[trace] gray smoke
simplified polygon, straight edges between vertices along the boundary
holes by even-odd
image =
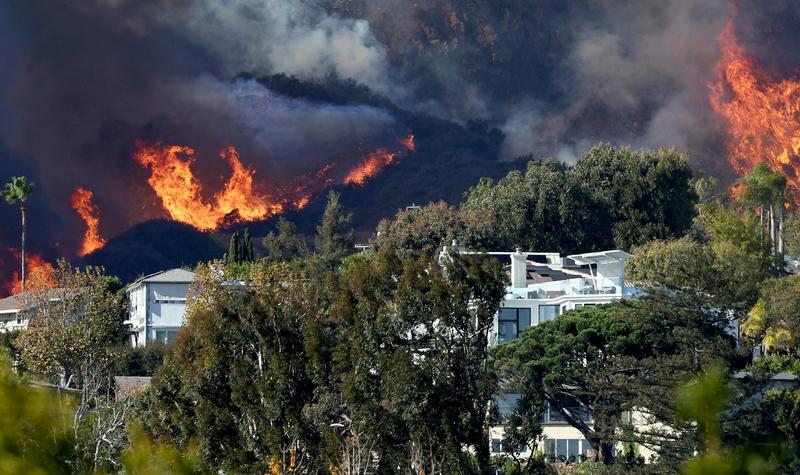
[[[726,0],[671,0],[654,2],[605,2],[601,18],[584,19],[579,22],[573,47],[561,64],[568,101],[556,107],[531,105],[528,101],[512,109],[502,128],[507,137],[503,156],[509,158],[527,153],[562,156],[571,150],[578,153],[599,140],[603,140],[645,147],[674,146],[685,150],[700,146],[714,130],[715,119],[707,104],[708,82],[713,79],[714,68],[719,52],[717,37],[729,13]]]

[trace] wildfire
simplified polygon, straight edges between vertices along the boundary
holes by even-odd
[[[74,192],[71,197],[71,206],[79,215],[85,223],[87,227],[79,254],[80,256],[84,256],[93,252],[105,246],[106,240],[102,238],[99,232],[99,227],[100,223],[99,216],[99,210],[92,200],[94,196],[93,192],[79,186]]]
[[[318,170],[298,177],[285,186],[271,187],[271,197],[258,192],[254,185],[254,171],[242,165],[238,152],[234,147],[229,147],[220,152],[220,157],[228,162],[232,172],[223,189],[215,194],[209,202],[203,200],[204,187],[191,170],[195,159],[195,151],[191,147],[138,141],[135,145],[133,157],[139,164],[150,170],[149,184],[160,199],[164,208],[172,219],[188,224],[202,231],[212,231],[228,224],[261,220],[293,208],[299,210],[308,205],[313,195],[335,183],[330,175],[335,166],[332,162]],[[345,175],[342,183],[360,185],[401,156],[401,152],[379,148],[368,155],[364,161]],[[81,215],[87,223],[87,238],[92,229],[97,230],[98,221],[93,228],[87,216],[96,220],[96,207],[90,206],[91,212]],[[399,141],[409,151],[415,151],[414,135],[410,135]]]
[[[780,171],[786,175],[791,195],[800,196],[800,179],[796,170],[800,164],[800,80],[788,79],[775,82],[746,53],[744,49],[737,41],[734,30],[735,9],[719,37],[722,54],[717,66],[717,80],[711,85],[710,102],[713,110],[726,120],[729,138],[726,143],[729,164],[740,174],[747,173],[759,162],[766,162],[773,170]]]
[[[363,185],[367,180],[376,174],[383,168],[389,165],[399,156],[399,152],[390,152],[384,148],[379,148],[368,155],[368,157],[346,175],[344,179],[344,184]],[[409,151],[415,151],[414,135],[410,135],[400,141]]]
[[[26,287],[26,291],[34,291],[55,287],[54,270],[53,265],[45,260],[42,255],[33,253],[26,253],[26,274],[27,272]],[[11,295],[18,294],[21,290],[21,281],[20,272],[16,271],[12,275],[11,281],[6,286],[6,292]],[[18,262],[22,255],[18,249],[11,248],[7,249],[12,253]]]
[[[149,143],[137,141],[134,159],[143,166],[149,168],[151,172],[148,182],[161,200],[165,209],[174,220],[189,224],[200,230],[209,231],[217,229],[226,222],[251,221],[265,218],[283,211],[284,207],[283,203],[270,203],[267,197],[255,191],[253,184],[254,171],[247,168],[241,163],[238,152],[233,146],[225,149],[218,155],[229,163],[232,173],[222,190],[215,194],[210,203],[205,203],[201,197],[203,186],[193,174],[191,166],[195,159],[195,152],[191,147],[173,145],[165,146],[159,143]]]
[[[408,150],[412,152],[415,151],[416,147],[415,142],[415,138],[413,134],[410,134],[405,138],[401,140],[401,144],[405,146]]]

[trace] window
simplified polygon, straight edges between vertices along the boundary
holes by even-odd
[[[520,331],[530,326],[530,314],[531,312],[529,308],[501,308],[498,321],[498,326],[499,342],[504,343],[511,341],[517,338]]]
[[[588,451],[591,450],[591,446],[587,440],[583,439],[544,439],[544,453],[548,458],[566,461],[582,461],[586,460]]]
[[[541,421],[543,424],[562,423],[566,423],[565,417],[557,410],[551,407],[549,403],[545,400],[545,406],[542,414]],[[576,402],[570,403],[563,403],[569,412],[577,417],[586,422],[590,422],[591,420],[586,410]]]
[[[554,320],[560,313],[560,307],[557,305],[539,305],[539,323]]]
[[[166,344],[170,344],[174,342],[176,338],[178,333],[178,329],[170,329],[166,330],[155,330],[155,341]]]
[[[491,452],[494,453],[498,453],[502,452],[501,440],[499,439],[491,439]]]

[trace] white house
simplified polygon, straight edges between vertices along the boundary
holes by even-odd
[[[524,329],[556,318],[567,311],[582,307],[604,304],[636,295],[639,289],[625,285],[624,262],[633,256],[623,251],[613,250],[565,256],[548,252],[491,252],[485,253],[466,251],[455,243],[453,247],[445,246],[440,258],[453,251],[464,254],[490,255],[509,262],[506,269],[510,276],[510,282],[489,336],[489,347],[515,340]],[[552,458],[578,459],[582,456],[588,456],[591,447],[580,432],[565,421],[558,411],[547,408],[542,418],[543,436],[535,449]],[[499,454],[512,450],[519,453],[521,448],[502,447],[503,425],[491,427],[491,453]],[[496,397],[501,418],[513,410],[519,398],[519,394],[504,394]],[[520,453],[526,454],[530,452],[530,448],[523,448]]]
[[[28,324],[28,319],[24,314],[25,305],[24,301],[25,297],[25,293],[21,293],[0,299],[0,333],[25,329]]]
[[[145,346],[149,343],[157,341],[167,343],[174,341],[179,329],[185,322],[186,302],[190,284],[194,281],[195,273],[181,269],[170,269],[141,278],[127,286],[126,291],[129,303],[129,318],[125,323],[131,327],[131,346]]]

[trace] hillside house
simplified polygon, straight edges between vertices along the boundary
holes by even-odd
[[[556,318],[568,311],[578,308],[605,304],[637,295],[640,290],[625,283],[625,261],[633,255],[619,250],[613,250],[565,256],[549,252],[526,252],[519,250],[512,252],[470,252],[453,242],[453,246],[445,246],[440,256],[441,260],[451,252],[462,254],[490,255],[508,263],[505,268],[510,278],[510,282],[495,318],[489,337],[488,345],[492,347],[512,341],[525,329]],[[591,447],[578,430],[567,423],[558,411],[547,408],[542,417],[543,436],[537,447],[513,448],[514,452],[527,455],[532,450],[539,451],[553,459],[561,458],[578,460],[589,455]],[[496,398],[501,420],[513,410],[520,396],[516,394],[502,394]],[[510,449],[502,446],[503,425],[491,427],[491,453],[499,455]],[[580,413],[579,407],[574,412]]]
[[[130,342],[132,346],[144,346],[153,342],[170,343],[174,341],[180,328],[185,323],[186,303],[190,284],[194,281],[195,273],[181,269],[171,269],[140,278],[126,287],[129,305],[128,313],[129,317],[125,322],[130,328],[131,337]]]

